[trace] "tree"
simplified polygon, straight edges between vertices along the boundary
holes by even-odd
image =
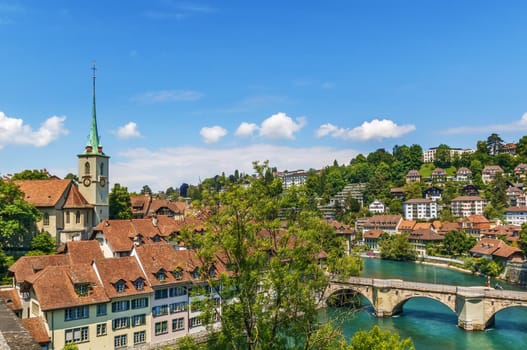
[[[28,203],[24,200],[24,195],[17,186],[13,182],[0,179],[0,248],[13,247],[27,247],[31,238],[35,232],[36,228],[36,223],[41,217],[41,212],[33,206]]]
[[[236,302],[224,303],[220,318],[222,326],[220,340],[226,342],[225,347],[247,349],[286,349],[303,343],[307,349],[317,333],[318,321],[316,295],[321,295],[330,279],[318,264],[317,257],[323,250],[327,253],[329,270],[335,273],[337,268],[350,273],[355,272],[340,258],[345,253],[333,230],[312,211],[298,191],[283,202],[281,194],[281,183],[278,178],[271,181],[264,176],[270,166],[266,163],[253,163],[257,176],[252,180],[249,187],[243,187],[236,184],[228,187],[221,192],[204,191],[202,203],[213,212],[208,221],[207,235],[189,235],[188,239],[192,239],[202,263],[203,278],[227,300],[236,300]],[[230,270],[229,274],[221,274],[219,282],[208,273],[213,265],[216,254],[220,254]],[[299,204],[294,215],[288,216],[284,227],[279,215],[283,204],[290,208],[292,201]],[[210,320],[212,313],[204,312],[203,321]]]
[[[150,194],[150,195],[152,194],[152,190],[151,189],[148,185],[144,185],[141,190],[140,193],[140,194],[144,195],[145,194]]]
[[[78,182],[79,181],[78,176],[72,173],[68,173],[65,177],[65,179],[70,179]]]
[[[437,147],[435,156],[434,165],[441,168],[446,168],[450,167],[451,163],[450,147],[446,144],[442,144]]]
[[[412,260],[416,260],[416,252],[413,246],[408,242],[408,233],[390,235],[385,233],[380,238],[379,246],[382,258],[384,259],[401,261]]]
[[[14,174],[11,178],[11,180],[42,180],[49,179],[49,174],[47,170],[45,169],[39,170],[36,169],[32,170],[25,170],[19,173]]]
[[[131,219],[133,216],[131,204],[130,196],[128,192],[127,187],[123,187],[117,182],[112,189],[109,196],[109,219]]]
[[[464,231],[454,230],[446,233],[443,242],[443,250],[444,254],[451,256],[457,256],[466,255],[471,248],[477,243],[476,238],[471,236],[467,236]]]
[[[44,255],[53,253],[55,251],[56,243],[55,239],[47,232],[41,232],[33,237],[31,241],[30,248],[33,253],[30,255]]]
[[[523,223],[525,224],[522,224],[521,229],[519,236],[519,248],[523,251],[525,256],[527,256],[527,223]]]
[[[486,143],[488,152],[491,155],[496,155],[499,153],[503,146],[504,142],[498,134],[494,133],[492,133],[487,139]]]
[[[180,186],[179,191],[179,192],[182,197],[187,197],[188,195],[188,191],[187,193],[189,185],[186,183],[184,183]]]
[[[383,331],[379,326],[375,325],[370,331],[359,331],[354,334],[347,349],[352,350],[413,350],[414,348],[411,338],[408,338],[401,340],[399,335],[397,333],[393,333],[389,331]]]

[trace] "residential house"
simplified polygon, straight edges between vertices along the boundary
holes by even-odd
[[[504,238],[507,242],[512,243],[516,242],[517,243],[520,237],[521,226],[510,224],[505,225],[498,225],[483,231],[482,232],[482,238],[500,239]]]
[[[379,249],[379,241],[381,236],[384,232],[385,231],[374,229],[372,230],[368,230],[364,232],[363,237],[364,245],[368,247],[371,251],[377,252]]]
[[[470,251],[471,255],[478,257],[482,257],[490,259],[495,258],[503,262],[522,262],[524,259],[524,255],[521,249],[515,247],[511,247],[501,240],[495,239],[484,238],[479,241],[476,244]]]
[[[398,233],[409,232],[413,231],[414,227],[416,224],[417,223],[416,220],[402,220],[398,228]]]
[[[435,161],[436,151],[437,153],[437,147],[433,147],[423,152],[423,159],[424,163],[431,163]],[[475,151],[470,149],[469,149],[453,148],[449,149],[451,159],[452,158],[457,155],[459,157],[465,153],[472,153]]]
[[[378,200],[374,200],[369,206],[369,211],[370,213],[379,214],[383,214],[385,211],[385,205],[381,202]]]
[[[421,174],[416,170],[414,169],[415,170],[411,170],[406,174],[405,179],[406,177],[406,183],[411,183],[420,182],[422,178]]]
[[[455,177],[455,181],[462,182],[470,182],[472,179],[472,172],[469,168],[465,167],[461,167],[457,169]]]
[[[142,218],[146,217],[149,211],[152,200],[152,195],[151,197],[150,193],[145,193],[144,195],[134,196],[130,196],[131,205],[132,209],[133,217],[136,218]]]
[[[430,229],[418,229],[408,234],[408,240],[411,245],[413,245],[419,257],[426,257],[427,253],[426,248],[428,244],[437,243],[444,241],[444,236],[437,233]]]
[[[503,145],[499,151],[500,154],[505,154],[516,155],[517,153],[517,145],[514,143],[508,143],[504,145]]]
[[[517,180],[518,179],[525,179],[527,172],[527,164],[525,163],[519,163],[514,169],[514,174]]]
[[[405,196],[404,191],[402,188],[391,188],[390,191],[392,198],[396,199],[403,200]]]
[[[344,240],[345,244],[345,249],[347,254],[350,254],[356,238],[356,233],[355,229],[350,226],[335,220],[331,220],[327,222],[334,230],[336,235]]]
[[[475,186],[471,184],[468,184],[464,186],[463,187],[461,190],[461,194],[464,196],[477,196],[479,195],[479,191]]]
[[[408,200],[403,203],[403,208],[404,218],[407,220],[431,220],[437,218],[437,203],[429,199],[423,198],[422,199],[418,198],[419,199],[412,199]]]
[[[392,234],[397,233],[399,225],[402,221],[402,215],[375,215],[366,219],[363,225],[362,229],[363,231],[374,230],[380,230],[387,233]]]
[[[423,191],[424,198],[429,199],[433,201],[436,201],[441,200],[442,196],[442,190],[439,188],[435,186],[432,186]]]
[[[451,211],[453,216],[460,217],[466,217],[472,215],[483,215],[483,210],[487,202],[482,198],[478,196],[458,196],[451,201]]]
[[[280,178],[282,181],[282,185],[283,189],[287,189],[293,186],[300,186],[305,183],[307,179],[308,173],[303,170],[297,170],[293,171],[275,172],[273,176]]]
[[[510,207],[506,209],[505,214],[505,220],[510,224],[517,225],[521,226],[522,224],[527,223],[527,206],[523,206],[519,207],[513,206],[515,207]]]
[[[432,182],[435,183],[443,183],[445,182],[447,177],[447,171],[446,173],[445,169],[439,168],[435,168],[432,172],[430,177]]]
[[[496,174],[500,173],[503,174],[504,172],[502,168],[498,165],[488,165],[483,168],[482,173],[482,180],[484,184],[486,184],[494,180],[496,176]]]
[[[460,229],[465,231],[466,234],[474,237],[478,240],[482,235],[482,233],[486,231],[491,227],[491,222],[482,215],[469,215],[471,216],[461,218],[458,221],[460,225]]]
[[[508,186],[506,190],[507,201],[509,206],[517,206],[524,200],[525,196],[524,192],[519,188],[515,186]]]

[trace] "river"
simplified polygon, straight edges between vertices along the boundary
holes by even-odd
[[[514,307],[498,312],[495,318],[495,324],[492,328],[479,332],[467,332],[457,327],[457,317],[449,308],[437,301],[426,298],[415,298],[410,300],[404,305],[402,314],[389,318],[378,318],[373,315],[373,310],[367,301],[363,299],[365,305],[358,310],[354,310],[347,308],[328,308],[320,311],[321,319],[328,319],[335,320],[342,329],[345,336],[349,339],[357,330],[368,330],[374,325],[378,325],[383,329],[399,332],[402,338],[411,337],[417,350],[454,349],[527,349],[527,308],[521,307]],[[387,261],[378,259],[365,259],[364,268],[362,276],[373,278],[395,278],[411,281],[466,286],[485,285],[484,278],[447,269],[428,265],[400,262]],[[518,287],[499,282],[506,289],[519,289]]]

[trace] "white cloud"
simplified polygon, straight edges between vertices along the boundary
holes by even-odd
[[[200,135],[201,135],[204,142],[208,144],[217,142],[223,137],[227,134],[227,130],[220,126],[214,126],[210,127],[203,127],[200,131]]]
[[[254,132],[259,129],[258,125],[257,125],[253,123],[242,122],[239,126],[235,132],[236,137],[237,136],[246,137],[253,136]]]
[[[195,101],[201,99],[204,95],[200,92],[189,90],[162,90],[158,91],[148,92],[138,95],[134,99],[142,103],[163,103],[168,102],[191,101]]]
[[[294,134],[297,132],[305,125],[306,121],[304,117],[300,117],[296,118],[296,123],[292,118],[288,116],[284,113],[280,112],[271,116],[263,121],[261,125],[259,135],[272,139],[293,139],[295,138]]]
[[[330,136],[346,140],[358,141],[381,140],[387,138],[397,138],[415,130],[415,126],[410,124],[408,125],[398,125],[392,121],[387,119],[380,120],[374,118],[371,122],[365,121],[361,125],[351,129],[338,127],[330,123],[322,125],[317,130],[315,134],[318,137]]]
[[[137,138],[141,137],[141,135],[137,128],[137,124],[134,122],[130,122],[126,124],[125,125],[118,128],[116,134],[118,138],[123,139]]]
[[[524,113],[519,121],[515,121],[507,124],[479,125],[464,126],[451,128],[441,131],[442,134],[486,134],[504,132],[527,131],[527,113]]]
[[[181,147],[152,150],[146,149],[131,149],[113,156],[111,167],[112,183],[119,183],[123,186],[128,187],[129,191],[138,191],[147,183],[154,191],[163,190],[171,186],[178,187],[184,182],[191,184],[197,184],[201,180],[224,172],[228,175],[233,173],[235,169],[248,174],[253,174],[252,162],[269,160],[271,166],[275,166],[280,170],[290,170],[315,168],[320,169],[336,160],[341,164],[348,164],[359,152],[352,149],[337,149],[329,147],[317,147],[295,148],[265,144],[257,144],[246,147],[222,149],[201,147]]]
[[[42,147],[47,145],[57,139],[60,135],[64,135],[68,134],[68,130],[64,128],[64,122],[67,117],[61,116],[53,116],[44,121],[44,122],[37,131],[33,131],[30,125],[24,124],[23,120],[19,118],[12,118],[7,116],[2,112],[0,112],[0,149],[8,145],[30,145],[38,147]]]

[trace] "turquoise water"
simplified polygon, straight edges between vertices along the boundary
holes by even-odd
[[[349,338],[358,330],[368,330],[374,325],[378,325],[382,328],[398,332],[403,338],[411,337],[417,350],[456,349],[527,349],[527,307],[515,307],[504,310],[496,314],[494,327],[483,332],[467,332],[457,327],[457,317],[449,308],[437,301],[426,298],[415,298],[409,300],[404,306],[402,314],[391,318],[378,318],[374,316],[372,306],[364,299],[364,306],[358,310],[353,310],[345,308],[328,308],[321,311],[321,319],[328,319],[335,320],[342,329],[345,336]],[[447,284],[465,286],[485,285],[485,278],[446,269],[425,265],[401,262],[386,261],[375,259],[366,259],[362,276],[374,278],[397,278],[410,281]],[[506,289],[519,289],[518,287],[499,282]]]

